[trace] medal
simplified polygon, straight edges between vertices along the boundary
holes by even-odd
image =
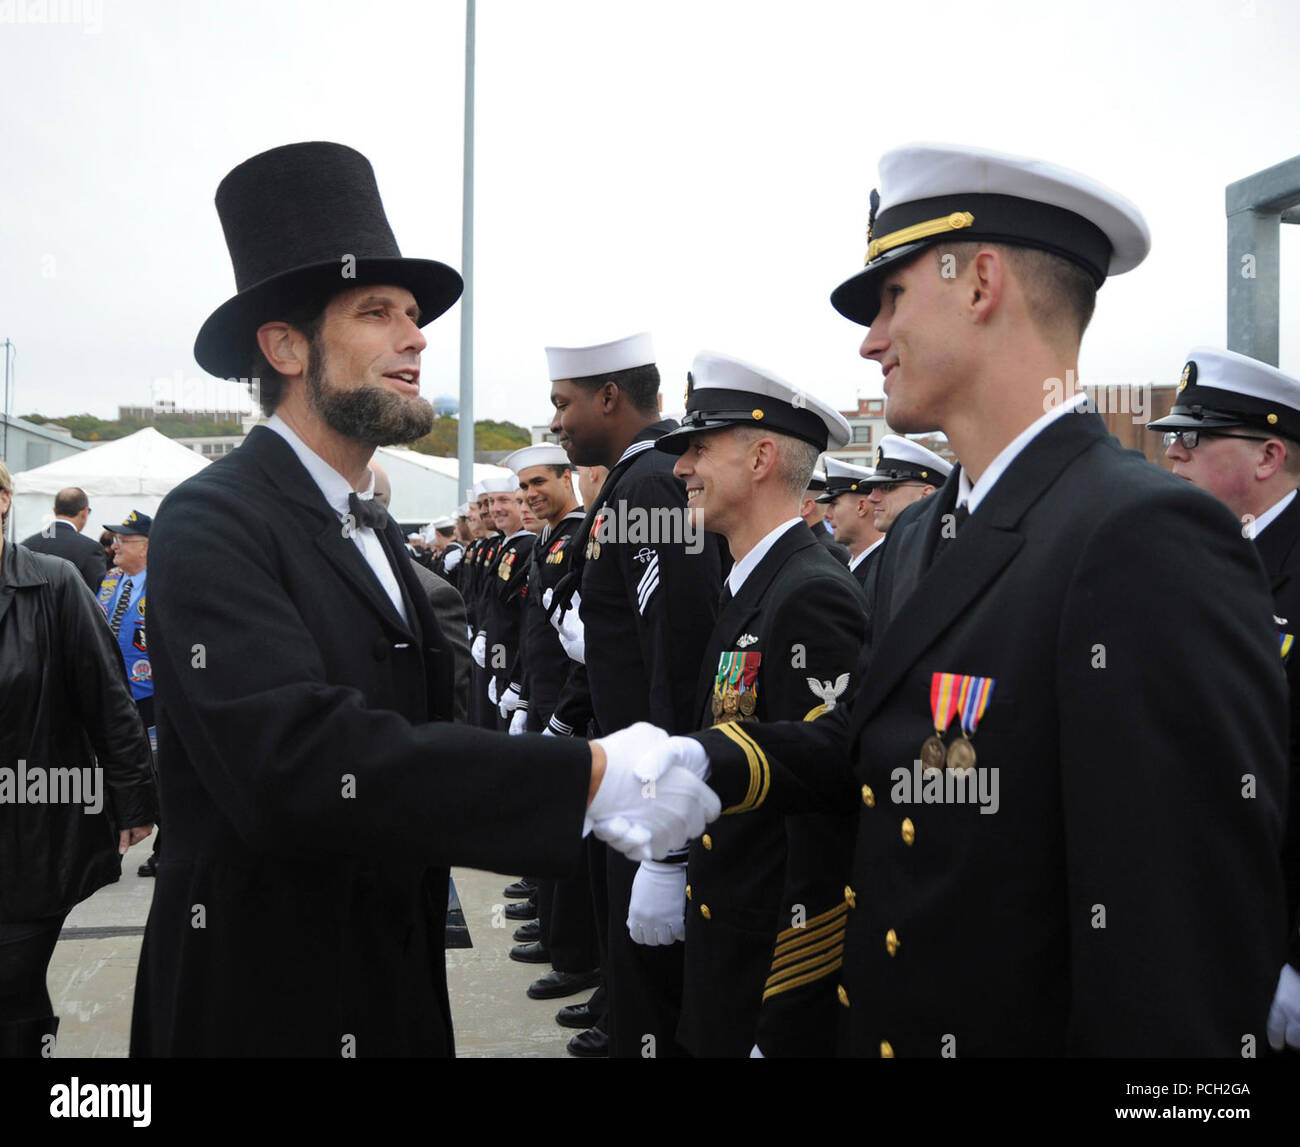
[[[729,715],[734,715],[739,709],[739,696],[734,690],[728,689],[724,692],[723,701],[724,711]]]
[[[955,771],[967,772],[976,765],[976,753],[970,739],[973,735],[985,711],[995,683],[993,678],[968,676],[962,678],[958,698],[958,709],[960,713],[961,737],[952,743],[947,753],[947,766]]]
[[[957,710],[960,676],[956,674],[935,672],[932,676],[930,700],[935,732],[923,742],[920,752],[920,759],[924,770],[933,771],[941,770],[947,757],[943,737]]]
[[[963,733],[961,737],[955,740],[949,747],[947,753],[947,767],[955,771],[964,772],[974,767],[976,760],[976,754],[971,742]]]
[[[924,770],[929,771],[937,771],[943,767],[946,755],[944,742],[938,735],[932,735],[923,742],[920,752],[920,760]]]
[[[746,716],[752,716],[756,708],[756,694],[751,690],[739,695],[739,707],[741,712]]]

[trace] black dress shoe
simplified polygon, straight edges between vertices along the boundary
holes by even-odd
[[[543,964],[550,963],[552,952],[538,941],[517,945],[511,948],[509,954],[510,958],[519,962],[534,964]]]
[[[529,921],[537,918],[537,905],[535,901],[529,900],[506,905],[504,909],[504,914],[507,919],[518,921]]]
[[[561,1026],[583,1030],[590,1028],[602,1017],[593,1012],[588,1001],[581,1004],[563,1006],[556,1016],[556,1022]]]
[[[600,982],[601,976],[599,970],[577,973],[553,970],[531,984],[527,990],[527,995],[533,999],[551,999],[571,996],[594,986]]]
[[[608,1035],[598,1028],[592,1028],[572,1037],[567,1046],[567,1050],[571,1055],[581,1058],[608,1058]]]
[[[137,873],[139,877],[156,877],[156,864],[155,857],[151,854],[147,860],[138,867]]]
[[[535,919],[521,925],[513,932],[513,939],[520,943],[528,943],[540,940],[541,927],[540,920]]]
[[[533,897],[537,889],[537,884],[524,878],[507,885],[503,892],[503,896],[508,899],[529,899]]]

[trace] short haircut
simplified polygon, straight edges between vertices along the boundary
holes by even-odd
[[[1286,458],[1283,465],[1284,472],[1291,477],[1300,478],[1300,444],[1289,438],[1277,436],[1286,448]]]
[[[955,273],[960,275],[980,250],[991,248],[997,250],[1023,288],[1030,317],[1041,334],[1053,341],[1059,337],[1063,326],[1069,326],[1075,341],[1081,340],[1095,310],[1096,287],[1089,273],[1072,261],[1042,249],[998,243],[964,242],[935,246],[935,251],[941,261],[950,254],[956,257]]]
[[[657,413],[660,376],[656,365],[652,363],[619,371],[581,377],[567,380],[592,393],[607,383],[613,383],[626,395],[636,409],[643,413]]]
[[[60,491],[56,496],[54,503],[54,512],[56,516],[75,517],[89,506],[87,494],[81,488],[71,487]]]
[[[776,477],[783,490],[801,501],[810,481],[821,451],[816,445],[792,436],[755,427],[742,425],[737,427],[748,446],[765,437],[771,438],[777,445]]]
[[[255,347],[250,373],[255,395],[266,418],[274,413],[282,397],[286,378],[273,369],[259,347]],[[284,312],[280,321],[285,322],[306,337],[311,345],[313,354],[317,352],[317,341],[329,298],[308,301]]]

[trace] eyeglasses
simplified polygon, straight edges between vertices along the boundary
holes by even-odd
[[[902,487],[927,484],[913,480],[900,480],[892,482],[872,484],[872,488],[882,494],[888,494]]]
[[[115,536],[111,544],[121,546],[142,542],[148,539],[141,535],[132,535],[130,536]]]
[[[1164,450],[1170,448],[1176,441],[1180,442],[1185,449],[1192,450],[1198,445],[1201,438],[1231,438],[1250,441],[1267,441],[1266,437],[1233,434],[1214,431],[1204,431],[1197,429],[1167,431],[1162,434],[1162,443]]]

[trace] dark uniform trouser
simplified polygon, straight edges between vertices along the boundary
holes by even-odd
[[[633,942],[626,925],[632,885],[638,865],[614,850],[606,849],[607,915],[607,958],[602,964],[608,998],[607,1030],[611,1058],[675,1058],[687,1055],[676,1041],[682,996],[684,944],[676,943],[669,946],[646,946]]]
[[[596,922],[590,882],[588,852],[594,837],[588,837],[582,863],[572,875],[560,879],[539,881],[537,896],[541,938],[551,953],[551,962],[556,971],[575,973],[588,972],[600,966],[600,951],[597,941]]]

